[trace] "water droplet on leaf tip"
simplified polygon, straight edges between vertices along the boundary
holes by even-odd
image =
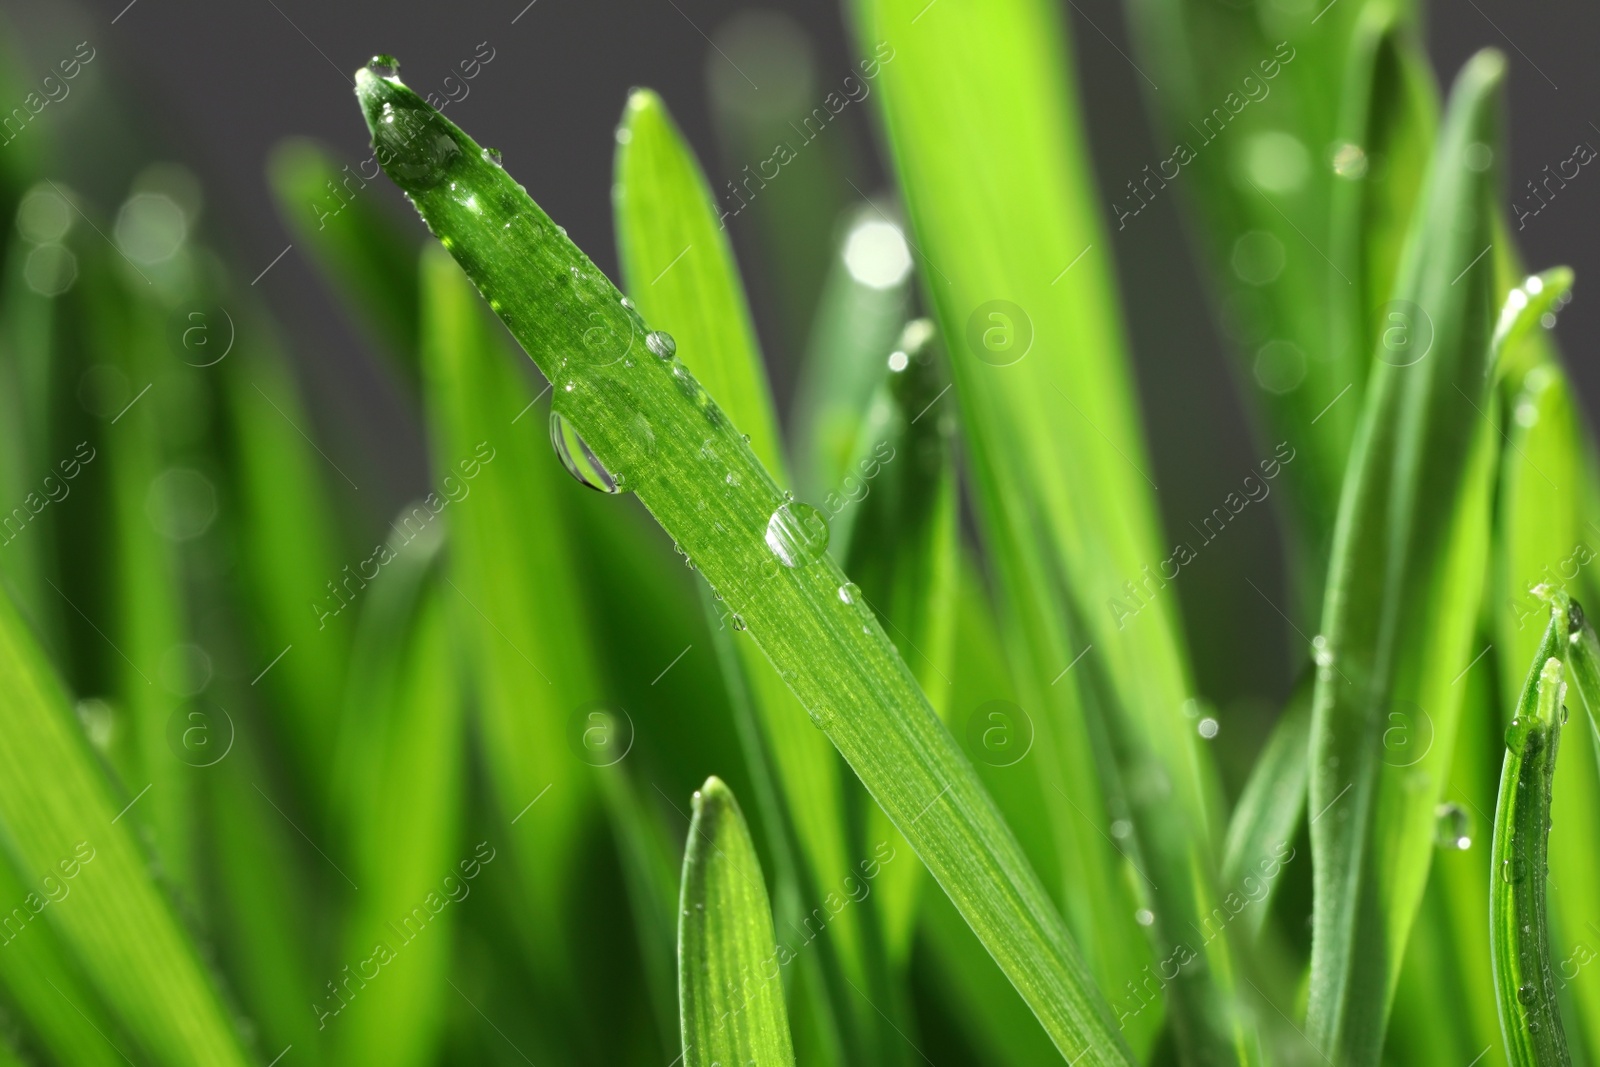
[[[676,354],[676,343],[672,336],[664,331],[654,330],[646,334],[645,343],[647,348],[654,354],[664,360],[669,360]]]
[[[382,78],[391,79],[398,78],[400,70],[400,62],[394,57],[387,54],[377,54],[370,59],[367,65],[367,69],[377,76]]]

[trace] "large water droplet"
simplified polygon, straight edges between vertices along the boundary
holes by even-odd
[[[765,541],[780,562],[791,568],[800,567],[818,560],[827,548],[829,537],[828,524],[819,510],[805,503],[787,502],[772,513],[765,531]]]
[[[374,128],[373,142],[378,161],[402,188],[409,192],[423,191],[439,184],[461,153],[460,147],[440,117],[425,105],[413,105],[402,102],[386,101]]]
[[[1459,805],[1452,803],[1445,803],[1436,807],[1435,845],[1440,848],[1456,850],[1467,850],[1471,844],[1472,825],[1469,813]]]
[[[400,62],[394,57],[387,54],[377,54],[370,59],[366,68],[378,77],[390,79],[398,78],[400,70]]]
[[[609,494],[616,494],[623,491],[623,478],[610,473],[567,420],[558,412],[552,411],[550,419],[550,435],[553,448],[567,471],[582,484],[592,489]]]
[[[654,330],[648,332],[645,339],[646,347],[654,354],[664,360],[671,359],[676,353],[676,343],[673,337],[664,331]]]

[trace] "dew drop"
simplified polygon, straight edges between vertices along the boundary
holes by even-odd
[[[676,343],[672,336],[664,331],[654,330],[647,333],[645,339],[646,347],[654,354],[664,360],[671,359],[676,353]]]
[[[367,64],[367,69],[380,78],[393,79],[399,77],[400,63],[396,58],[387,54],[379,54],[373,56]]]
[[[858,586],[853,583],[846,583],[839,587],[837,592],[839,598],[845,605],[853,605],[857,603],[860,596],[860,590]]]
[[[1467,850],[1471,844],[1472,825],[1469,813],[1459,805],[1452,803],[1446,803],[1436,806],[1435,847],[1452,850]]]
[[[1517,992],[1518,1000],[1524,1005],[1532,1005],[1537,998],[1537,993],[1533,983],[1525,983],[1519,987]]]
[[[1514,718],[1508,726],[1505,733],[1505,742],[1508,749],[1514,754],[1520,754],[1525,747],[1529,732],[1526,723],[1519,717]]]
[[[1148,927],[1152,925],[1154,921],[1154,916],[1151,910],[1142,908],[1136,911],[1135,916],[1136,921],[1140,926]]]
[[[568,473],[585,486],[605,494],[616,494],[624,491],[623,479],[610,473],[596,456],[569,422],[558,412],[552,411],[550,419],[550,435],[553,448]]]
[[[821,512],[808,504],[797,502],[786,502],[774,511],[768,522],[765,533],[766,544],[782,564],[791,568],[800,567],[818,560],[827,548],[829,537],[828,525]]]
[[[486,147],[482,151],[482,157],[488,162],[497,167],[503,167],[501,151],[498,148]]]
[[[1526,862],[1519,857],[1507,857],[1502,861],[1501,872],[1502,879],[1509,884],[1515,884],[1523,880],[1526,875]]]
[[[624,296],[620,298],[620,303],[623,308],[627,310],[634,310],[635,305],[633,303],[628,297]]]
[[[1215,718],[1207,717],[1200,720],[1197,726],[1198,733],[1204,739],[1210,740],[1216,737],[1220,726]]]
[[[432,188],[442,182],[451,166],[461,154],[460,146],[437,114],[425,106],[386,100],[375,124],[373,142],[379,163],[407,193],[413,193]]]
[[[734,613],[731,617],[731,622],[732,628],[736,631],[743,631],[747,629],[746,624],[740,615]]]

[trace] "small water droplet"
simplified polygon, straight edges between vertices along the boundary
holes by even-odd
[[[732,628],[736,631],[744,631],[747,625],[740,615],[734,613],[731,617],[731,622]]]
[[[1569,708],[1563,703],[1561,706],[1561,717],[1560,721],[1563,726],[1567,724],[1569,717]]]
[[[725,476],[725,484],[735,487],[740,485],[741,481],[737,474],[729,470]]]
[[[555,228],[558,234],[564,238],[568,236],[568,231],[564,226],[558,225]],[[576,268],[573,273],[577,273]]]
[[[782,564],[791,568],[800,567],[818,560],[827,548],[830,533],[826,520],[816,508],[804,503],[787,502],[773,512],[766,527],[765,542]]]
[[[502,154],[499,149],[491,147],[485,147],[482,151],[483,158],[488,162],[497,167],[503,167],[502,158]]]
[[[623,479],[612,475],[604,466],[568,421],[558,412],[552,411],[550,419],[550,435],[553,448],[567,471],[583,485],[606,494],[616,494],[624,491]]]
[[[671,359],[676,353],[676,343],[672,336],[664,331],[654,330],[647,333],[645,339],[646,347],[655,355],[664,360]]]
[[[400,70],[400,62],[394,57],[387,54],[380,54],[372,56],[367,65],[367,69],[379,77],[389,79],[398,78]]]
[[[1525,983],[1518,988],[1517,995],[1520,1002],[1524,1005],[1530,1005],[1534,1003],[1537,998],[1537,992],[1535,986],[1531,983]]]
[[[624,296],[620,298],[620,303],[623,308],[627,310],[634,310],[635,305],[633,303],[628,297]]]
[[[1540,1025],[1538,1019],[1529,1019],[1527,1023],[1527,1028],[1530,1033],[1538,1033],[1540,1029]]]
[[[853,583],[848,582],[838,588],[838,597],[845,604],[850,605],[854,605],[857,601],[860,595],[860,588]]]
[[[1110,830],[1112,836],[1120,840],[1128,837],[1132,831],[1132,823],[1125,819],[1116,819],[1111,823]]]
[[[1529,732],[1527,725],[1520,717],[1514,717],[1505,732],[1505,742],[1508,749],[1515,754],[1519,754],[1524,750]]]
[[[1212,739],[1217,735],[1219,728],[1219,723],[1213,718],[1207,717],[1200,720],[1197,727],[1198,732],[1201,737],[1208,740]]]
[[[1526,862],[1518,857],[1507,857],[1502,861],[1501,874],[1503,880],[1509,884],[1515,884],[1523,880],[1526,875]]]
[[[1569,630],[1573,632],[1575,638],[1585,625],[1586,617],[1584,611],[1580,603],[1576,599],[1569,601],[1568,612],[1568,622]]]
[[[1471,844],[1472,825],[1469,813],[1459,805],[1452,803],[1445,803],[1437,806],[1435,810],[1436,817],[1435,838],[1436,847],[1454,850],[1467,850]]]
[[[1135,916],[1136,921],[1139,925],[1147,927],[1151,926],[1154,921],[1154,917],[1153,912],[1148,909],[1141,908],[1136,911]]]

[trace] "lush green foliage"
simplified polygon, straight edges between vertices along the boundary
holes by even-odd
[[[620,289],[535,202],[548,157],[485,149],[406,86],[387,56],[354,74],[375,155],[436,240],[315,143],[280,145],[268,173],[294,240],[345,303],[426,445],[427,488],[393,514],[371,503],[389,465],[333,432],[329,397],[305,399],[265,315],[201,241],[190,178],[152,167],[110,219],[35,155],[0,155],[0,214],[13,219],[0,284],[0,494],[0,677],[0,1063],[380,1063],[991,1064],[1562,1064],[1600,1060],[1600,912],[1600,643],[1574,598],[1599,602],[1589,531],[1600,532],[1594,449],[1547,329],[1571,295],[1570,271],[1523,272],[1503,215],[1505,59],[1484,51],[1461,70],[1441,107],[1408,4],[1362,0],[1326,7],[1129,0],[1135,56],[1171,154],[1106,212],[1090,158],[1064,23],[1046,0],[856,0],[845,9],[894,190],[855,204],[836,145],[800,143],[752,214],[784,327],[807,336],[789,410],[778,405],[720,195],[660,95],[635,89],[620,116],[612,191]],[[1250,484],[1281,483],[1296,684],[1269,732],[1199,688],[1181,606],[1192,535],[1164,526],[1115,281],[1115,237],[1170,185],[1240,337],[1240,388],[1268,443]],[[729,142],[763,150],[788,119],[716,99]],[[740,61],[771,62],[758,38],[725,40]],[[1582,713],[1563,745],[1564,694]]]

